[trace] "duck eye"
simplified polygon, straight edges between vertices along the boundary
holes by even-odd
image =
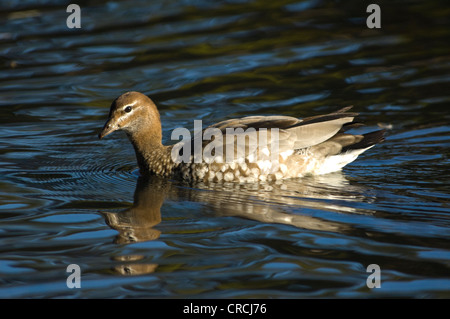
[[[131,106],[127,106],[124,110],[126,110],[124,111],[128,113],[131,112],[132,108]]]

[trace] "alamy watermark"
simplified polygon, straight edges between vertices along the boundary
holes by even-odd
[[[244,130],[242,127],[232,128],[226,128],[224,132],[216,127],[209,127],[203,130],[201,120],[194,120],[194,137],[192,138],[190,131],[185,128],[177,128],[171,132],[171,140],[178,140],[182,137],[181,142],[174,145],[171,154],[172,160],[176,163],[224,163],[243,162],[254,163],[261,160],[279,161],[279,128],[268,129],[264,128],[257,129],[250,127]],[[205,140],[210,142],[204,145]]]
[[[381,28],[381,7],[377,4],[369,4],[366,9],[366,13],[372,13],[367,17],[366,22],[367,27],[371,29],[376,28]],[[66,13],[71,13],[67,18],[66,23],[67,27],[71,29],[76,28],[81,28],[81,7],[77,4],[69,4],[66,9]]]
[[[377,264],[371,264],[367,267],[366,271],[371,273],[368,277],[366,281],[366,284],[368,288],[381,288],[381,269],[379,265]]]
[[[79,5],[77,4],[71,4],[67,6],[66,11],[68,13],[72,13],[67,17],[66,22],[67,27],[71,29],[76,28],[81,28],[81,9]]]
[[[66,283],[67,287],[71,289],[76,288],[81,288],[81,269],[79,265],[77,264],[71,264],[67,266],[66,271],[66,272],[71,273],[68,277],[67,276]]]
[[[76,288],[81,288],[81,267],[77,264],[71,264],[66,267],[66,272],[71,274],[66,278],[66,283],[67,287],[71,289]],[[366,278],[366,283],[367,287],[371,289],[376,288],[381,288],[381,267],[377,264],[371,264],[366,267],[366,272],[371,274]]]
[[[381,10],[379,5],[375,4],[371,4],[367,6],[366,12],[371,14],[367,17],[366,22],[367,27],[371,29],[376,28],[381,28]]]

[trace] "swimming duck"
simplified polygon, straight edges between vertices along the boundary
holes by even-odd
[[[138,92],[127,92],[115,99],[111,105],[108,119],[99,135],[100,139],[117,130],[123,130],[133,145],[141,175],[154,175],[191,181],[206,181],[246,182],[267,181],[321,174],[337,171],[357,158],[360,154],[384,140],[384,131],[380,130],[361,135],[348,134],[346,130],[362,125],[353,121],[358,114],[350,111],[351,107],[347,107],[330,114],[320,115],[300,119],[288,116],[250,116],[237,119],[229,119],[207,127],[194,137],[169,146],[162,145],[162,132],[160,116],[155,103],[147,96]],[[192,154],[199,151],[200,157]]]

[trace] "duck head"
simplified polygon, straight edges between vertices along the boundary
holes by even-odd
[[[161,141],[161,125],[159,113],[156,106],[150,98],[143,94],[138,92],[128,92],[123,94],[114,100],[111,105],[108,119],[98,137],[101,139],[114,131],[121,130],[125,131],[129,138],[133,141],[137,139],[141,139],[144,141],[150,142],[155,139]]]

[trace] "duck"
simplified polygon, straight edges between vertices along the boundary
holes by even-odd
[[[363,125],[353,120],[360,114],[351,111],[352,106],[345,107],[332,113],[301,118],[281,115],[260,116],[256,115],[233,119],[228,119],[206,127],[192,137],[184,138],[180,142],[170,145],[162,145],[162,128],[160,114],[156,105],[146,94],[132,91],[120,95],[111,104],[108,119],[98,135],[99,140],[116,131],[124,131],[134,148],[140,175],[145,176],[155,175],[172,179],[178,179],[194,182],[236,182],[241,183],[270,181],[291,178],[299,178],[309,175],[321,175],[338,171],[355,160],[361,154],[384,140],[384,129],[362,134],[349,134],[347,130]]]

